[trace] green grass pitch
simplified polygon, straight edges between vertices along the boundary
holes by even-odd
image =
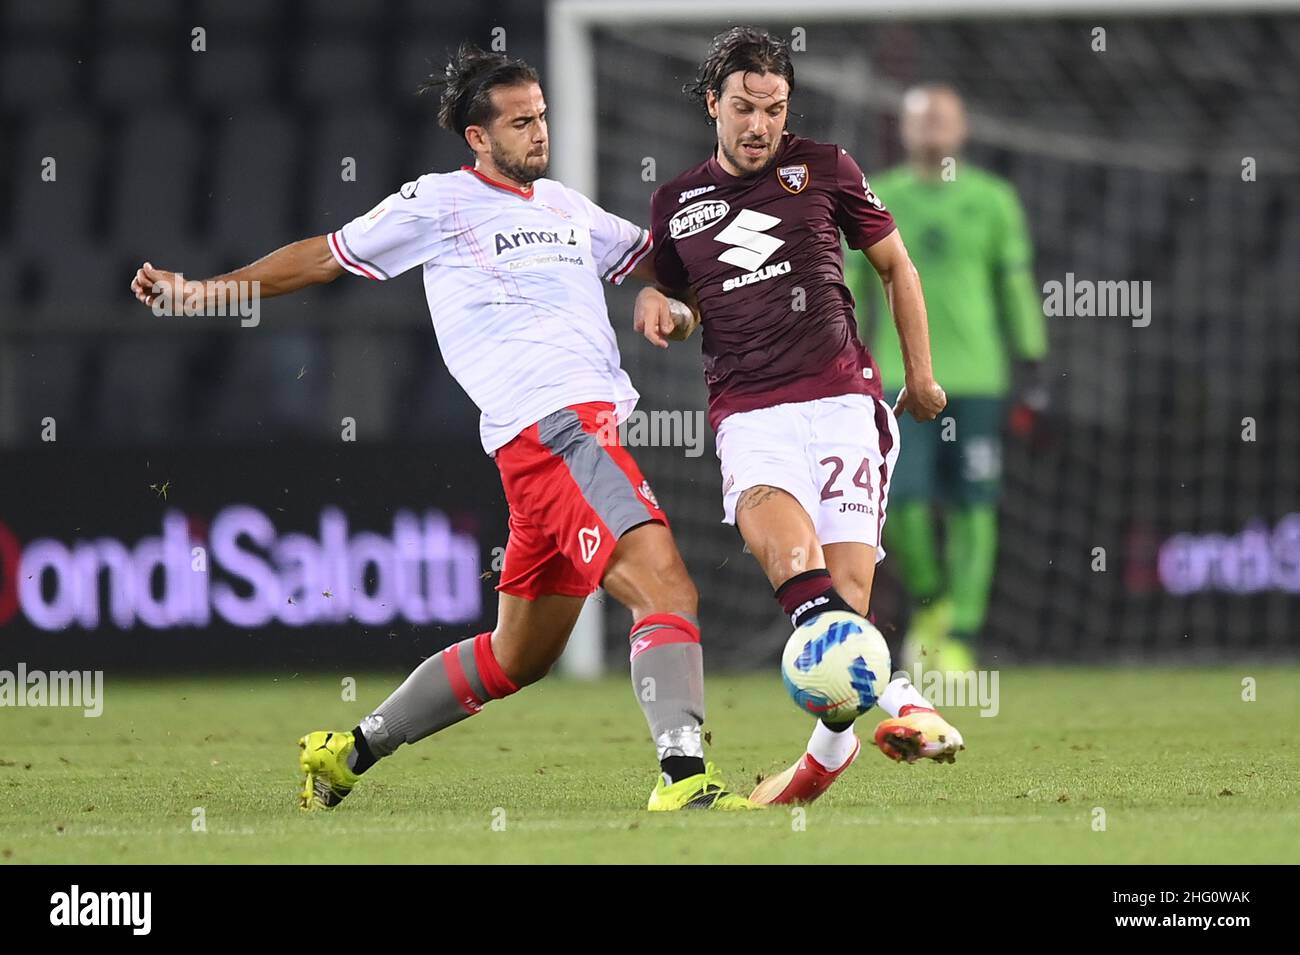
[[[969,745],[955,765],[895,765],[870,748],[823,799],[801,815],[784,808],[737,814],[694,812],[651,816],[643,810],[656,770],[644,723],[626,680],[576,683],[553,677],[378,765],[334,813],[309,815],[295,809],[297,736],[313,728],[349,728],[401,678],[395,675],[357,675],[357,703],[342,701],[341,674],[118,681],[108,675],[103,716],[85,719],[78,710],[17,708],[0,712],[0,863],[647,862],[992,863],[1297,862],[1300,854],[1300,668],[1242,666],[1208,669],[1017,669],[1001,673],[999,714],[983,719],[973,707],[946,710]],[[800,752],[811,725],[786,699],[776,674],[710,678],[708,690],[710,749],[734,788],[746,793],[758,774],[779,771]],[[1255,679],[1257,700],[1242,701],[1243,678]],[[207,831],[194,831],[199,808]]]

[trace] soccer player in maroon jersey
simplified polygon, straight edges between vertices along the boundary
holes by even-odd
[[[697,314],[703,329],[704,368],[722,472],[725,521],[736,525],[796,627],[824,610],[868,613],[891,470],[899,450],[895,415],[910,413],[918,420],[932,420],[945,406],[946,396],[932,374],[925,306],[918,277],[890,214],[872,192],[862,171],[844,149],[793,135],[784,128],[795,76],[786,44],[760,30],[740,26],[717,36],[689,92],[702,101],[717,129],[715,154],[658,189],[650,200],[657,286],[638,296],[634,327],[660,348],[692,332]],[[863,251],[882,281],[897,328],[906,371],[905,387],[892,408],[884,402],[875,362],[857,337],[852,297],[845,284],[841,232],[852,249]],[[900,674],[876,702],[892,716],[877,727],[875,742],[891,759],[951,761],[964,744],[961,737]],[[849,724],[817,722],[805,756],[783,773],[762,782],[750,797],[760,803],[808,802],[817,797],[855,758],[861,747]]]

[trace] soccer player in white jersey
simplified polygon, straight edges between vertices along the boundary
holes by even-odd
[[[303,809],[336,807],[377,760],[476,713],[485,705],[544,677],[561,654],[586,599],[600,584],[633,613],[630,650],[633,687],[654,685],[655,694],[638,694],[655,744],[662,774],[649,799],[650,810],[752,808],[750,801],[727,791],[715,766],[705,763],[701,735],[704,707],[697,595],[654,494],[627,450],[611,439],[639,396],[621,366],[601,281],[652,280],[649,234],[544,175],[548,162],[547,112],[537,73],[522,61],[463,45],[440,77],[425,88],[441,88],[439,123],[465,140],[476,162],[451,173],[421,175],[336,232],[296,242],[230,274],[194,283],[145,263],[131,283],[137,298],[151,306],[161,297],[203,305],[214,302],[218,283],[259,281],[263,296],[280,295],[348,273],[381,282],[420,265],[433,324],[447,368],[481,410],[481,441],[500,469],[510,513],[496,627],[429,657],[351,732],[313,731],[299,740]]]

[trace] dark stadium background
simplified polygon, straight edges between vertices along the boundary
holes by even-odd
[[[334,229],[423,171],[454,169],[469,156],[412,91],[434,62],[463,38],[487,45],[502,26],[508,49],[548,74],[545,9],[538,3],[0,1],[0,613],[0,665],[189,668],[406,664],[491,623],[494,549],[504,545],[504,507],[494,469],[477,444],[477,413],[440,362],[417,270],[383,285],[343,276],[330,287],[264,303],[258,328],[229,319],[156,319],[127,292],[133,270],[144,260],[195,276],[220,273],[292,240]],[[1156,311],[1147,329],[1120,319],[1049,319],[1053,408],[1042,440],[1007,443],[1001,561],[986,640],[992,663],[1294,657],[1300,648],[1300,86],[1300,19],[1208,14],[1194,17],[926,21],[810,26],[793,128],[849,147],[869,172],[900,159],[889,94],[919,80],[946,79],[965,93],[975,127],[969,156],[1016,183],[1036,237],[1038,277],[1152,281]],[[114,538],[132,549],[177,512],[200,542],[221,510],[255,507],[282,533],[318,534],[322,509],[343,511],[352,530],[391,535],[394,511],[437,511],[479,548],[479,618],[440,626],[401,619],[368,623],[116,627],[109,594],[100,594],[99,624],[43,630],[18,605],[20,552]],[[655,182],[641,179],[643,157],[655,156],[660,182],[706,155],[712,132],[678,90],[718,24],[598,29],[599,202],[642,222]],[[653,447],[635,452],[668,511],[700,591],[710,667],[767,665],[780,653],[785,626],[755,566],[721,518],[711,437],[701,457]],[[664,357],[631,337],[629,292],[610,290],[626,365],[648,409],[700,409],[705,398],[693,345]],[[876,606],[891,639],[905,612],[886,564]],[[627,614],[606,608],[611,665],[619,666]],[[1107,26],[1111,46],[1098,69],[1086,37],[1097,21]],[[64,599],[50,579],[42,593],[57,618]],[[1242,157],[1257,159],[1257,180],[1242,181]],[[341,418],[355,419],[357,441],[341,441]],[[206,53],[191,50],[193,27],[205,28]],[[41,180],[44,157],[57,159],[56,181]],[[356,182],[341,179],[343,157],[356,159]],[[1092,570],[1095,547],[1106,548],[1107,571]],[[1255,420],[1255,441],[1241,439],[1246,417]]]

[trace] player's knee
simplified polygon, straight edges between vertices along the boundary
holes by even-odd
[[[636,597],[629,607],[636,618],[655,613],[671,613],[696,615],[698,608],[698,592],[679,554],[674,547],[670,552],[657,554],[639,568],[641,575],[636,589]]]
[[[604,580],[605,588],[628,608],[637,619],[651,613],[682,613],[694,615],[698,610],[698,592],[667,528],[656,524],[645,534],[638,527],[623,539],[629,544],[626,548],[621,547]],[[632,534],[638,534],[637,540],[630,539]]]
[[[650,605],[646,608],[646,613],[682,613],[694,615],[698,612],[698,592],[680,556],[673,552],[674,560],[667,562],[660,567],[655,579],[656,586],[648,596]]]

